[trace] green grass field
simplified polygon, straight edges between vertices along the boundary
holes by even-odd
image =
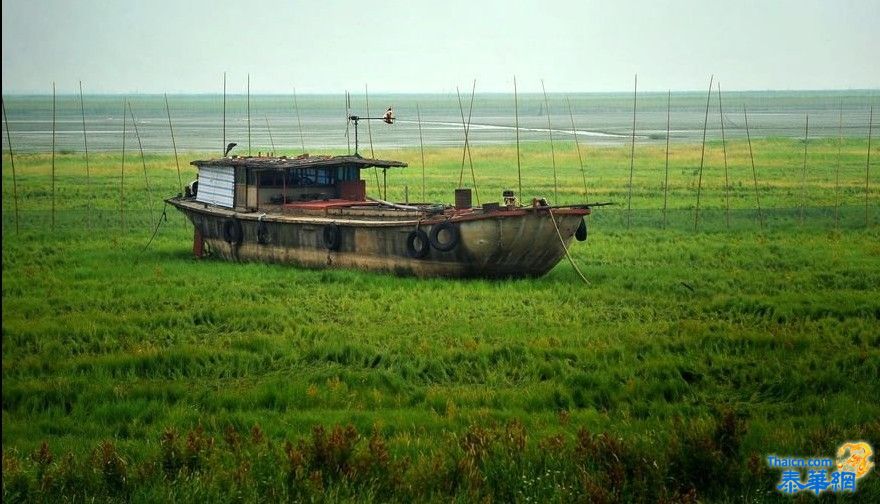
[[[613,201],[618,205],[595,209],[588,243],[573,242],[572,256],[591,283],[585,286],[565,261],[541,279],[509,281],[421,280],[358,272],[192,259],[192,229],[172,210],[146,250],[166,197],[180,192],[173,155],[148,155],[149,198],[139,157],[128,155],[125,176],[125,227],[120,226],[120,153],[92,154],[89,185],[81,153],[62,153],[56,158],[56,225],[51,225],[50,155],[16,155],[20,230],[15,230],[10,159],[3,159],[3,500],[262,501],[642,501],[649,502],[790,500],[775,491],[781,470],[767,468],[766,455],[829,456],[846,440],[865,440],[880,449],[880,190],[880,175],[870,174],[867,227],[865,223],[865,141],[850,140],[843,145],[837,190],[837,142],[811,141],[805,180],[802,142],[767,138],[753,143],[766,229],[759,229],[747,144],[728,143],[731,225],[726,225],[723,157],[720,144],[709,144],[702,182],[700,230],[693,231],[700,146],[674,144],[670,159],[667,228],[662,229],[664,146],[637,147],[630,226],[627,222],[629,148],[584,147],[586,194],[573,143],[556,143],[559,198],[555,197],[548,145],[527,144],[523,153],[523,193],[562,202]],[[515,147],[475,147],[473,153],[480,201],[499,201],[502,188],[517,188]],[[426,200],[451,202],[461,166],[461,149],[429,149]],[[377,152],[378,157],[407,160],[411,168],[389,174],[389,199],[422,200],[419,149]],[[880,500],[880,476],[875,469],[846,500]],[[184,183],[195,177],[188,154],[181,156]]]

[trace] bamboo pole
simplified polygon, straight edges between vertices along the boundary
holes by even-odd
[[[457,92],[461,115],[465,136],[463,155],[460,172],[459,187],[463,186],[463,175],[465,156],[469,162],[472,176],[472,183],[474,187],[474,192],[478,205],[480,202],[478,189],[476,184],[475,173],[469,143],[469,132],[472,115],[475,92],[476,79],[473,83],[468,117],[466,123],[463,114],[463,106],[461,100],[460,93],[457,87]]]
[[[87,194],[86,198],[87,202],[87,226],[91,229],[91,203],[92,195],[90,177],[90,168],[88,148],[86,123],[84,109],[84,102],[82,86],[82,82],[79,80],[79,92],[80,96],[81,112],[83,131],[84,148],[85,156],[87,188]]]
[[[726,141],[725,134],[720,81],[717,84],[720,121],[721,125],[721,132],[724,166],[725,188],[725,218],[727,230],[730,228],[730,190],[729,175],[728,162],[726,150]]]
[[[663,208],[663,228],[665,229],[667,225],[668,186],[669,172],[669,154],[670,132],[671,90],[668,90],[667,107],[667,121],[666,140],[665,163],[664,199]]]
[[[584,193],[584,201],[587,201],[588,199],[587,187],[583,162],[581,153],[578,136],[573,117],[573,113],[569,98],[566,95],[566,100],[569,112],[572,128],[572,133],[574,137],[576,149],[578,157],[580,169],[582,176],[583,185]]]
[[[631,147],[631,158],[628,188],[627,226],[629,230],[631,223],[631,210],[632,190],[634,166],[634,150],[635,140],[636,118],[637,90],[637,73],[634,78],[633,110],[633,121]]]
[[[425,188],[425,161],[424,148],[420,112],[420,108],[417,102],[417,116],[419,133],[420,141],[421,163],[422,173],[422,203],[427,202]]]
[[[149,205],[151,220],[154,220],[154,211],[152,194],[148,179],[148,177],[144,154],[138,128],[136,122],[136,120],[129,102],[128,107],[135,131],[138,143],[141,160],[142,160],[143,170]]]
[[[387,200],[387,195],[383,194],[382,187],[384,186],[380,186],[377,167],[373,167],[373,171],[376,182],[377,191],[382,195],[382,200]],[[371,158],[375,159],[375,155],[373,145],[371,130],[371,121],[367,119],[368,131],[368,136],[370,144],[371,154]],[[367,84],[365,84],[365,95],[366,117],[370,117],[369,101],[368,90]]]
[[[223,138],[221,147],[221,151],[225,156],[226,152],[226,90],[226,71],[223,74],[223,115],[222,134]]]
[[[839,117],[838,148],[837,159],[835,174],[835,226],[839,228],[839,217],[840,195],[840,168],[841,164],[842,142],[843,141],[842,134],[843,105],[841,100],[840,104]]]
[[[51,223],[53,230],[55,226],[55,211],[56,207],[55,200],[55,191],[56,177],[55,164],[56,142],[56,95],[55,84],[53,81],[52,88],[52,142],[51,165]]]
[[[164,94],[166,112],[168,120],[169,129],[173,148],[177,172],[178,180],[178,188],[182,190],[183,186],[181,173],[176,145],[170,112],[170,108],[169,103],[167,97],[167,93]]]
[[[870,163],[871,143],[872,133],[873,111],[873,104],[870,109],[869,118],[868,140],[866,164],[865,187],[865,222],[866,228],[869,224],[868,202],[869,190],[869,175]]]
[[[19,212],[18,203],[17,180],[16,172],[14,162],[14,155],[8,121],[7,113],[5,107],[5,100],[0,99],[0,104],[2,104],[2,108],[5,127],[8,147],[10,158],[10,162],[12,170],[13,190],[14,212],[16,233],[19,233]]]
[[[708,118],[708,114],[711,95],[712,84],[714,76],[713,74],[710,78],[709,90],[707,94],[707,102],[704,123],[704,127],[701,152],[701,156],[698,179],[698,186],[696,206],[695,213],[694,230],[698,231],[700,208],[701,185],[705,154],[705,144]]]
[[[744,104],[743,111],[746,131],[752,170],[753,174],[754,185],[758,214],[759,224],[762,231],[764,227],[764,222],[760,202],[757,179],[752,147],[750,139],[747,111]]]
[[[516,81],[516,77],[514,75],[514,88],[515,110],[515,127],[516,137],[517,159],[518,188],[519,197],[522,198],[521,164],[520,143],[518,112],[518,98]]]
[[[800,225],[804,225],[806,201],[806,176],[807,164],[808,142],[809,121],[809,117],[808,113],[805,117],[805,127],[804,148],[803,165],[801,181],[801,190],[799,218]]]
[[[294,86],[293,91],[294,106],[297,118],[298,127],[300,136],[302,149],[302,153],[305,154],[306,151],[304,141],[304,136],[302,127],[301,118],[298,106],[296,89]]]
[[[273,136],[272,136],[270,124],[268,119],[268,115],[266,113],[265,118],[265,120],[269,137],[270,139],[270,144],[272,148],[272,155],[274,155],[276,149],[275,146]]]
[[[247,114],[248,136],[248,156],[252,155],[251,151],[252,147],[251,134],[251,118],[250,95],[250,77],[247,73]]]
[[[124,180],[125,158],[126,136],[126,126],[127,120],[126,113],[127,100],[124,99],[123,106],[123,112],[122,117],[123,121],[122,132],[122,151],[121,158],[120,181],[120,219],[121,231],[124,233],[126,229],[125,223],[124,204]]]
[[[543,79],[541,79],[542,90],[544,98],[547,117],[548,128],[551,150],[551,158],[553,171],[554,187],[554,204],[559,204],[558,191],[558,183],[555,156],[555,152],[552,132],[551,117],[551,113],[549,103],[546,92]]]

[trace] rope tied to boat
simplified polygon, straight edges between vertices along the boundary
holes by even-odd
[[[153,233],[148,242],[135,259],[134,263],[137,264],[152,242],[156,236],[158,232],[159,228],[163,222],[167,222],[167,202],[165,202],[162,213],[159,218]]]
[[[559,229],[554,216],[552,209],[548,209],[548,211],[557,234],[566,256],[573,267],[585,284],[589,285],[590,283],[580,270],[576,264],[571,256]]]

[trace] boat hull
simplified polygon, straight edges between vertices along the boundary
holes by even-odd
[[[423,277],[533,277],[545,274],[557,264],[565,254],[562,241],[568,245],[589,209],[577,208],[553,209],[551,218],[550,210],[534,209],[499,210],[495,212],[416,219],[410,218],[363,219],[242,213],[172,197],[168,202],[183,212],[193,224],[197,234],[211,254],[228,260],[283,263],[312,268],[345,268],[386,272]],[[448,221],[458,229],[458,244],[447,252],[429,245],[423,258],[412,257],[407,245],[409,235],[417,228],[429,233],[433,227]],[[331,226],[338,239],[334,246],[328,245],[325,230]]]

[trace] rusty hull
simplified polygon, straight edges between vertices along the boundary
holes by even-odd
[[[502,209],[485,213],[477,209],[464,212],[451,212],[438,216],[416,218],[409,212],[359,210],[350,215],[295,215],[276,213],[237,212],[183,198],[174,198],[167,200],[188,217],[212,254],[228,260],[284,263],[313,268],[335,267],[387,272],[422,277],[531,277],[544,275],[561,260],[565,253],[548,209]],[[406,240],[409,233],[418,227],[429,234],[431,227],[448,220],[458,225],[460,236],[459,245],[447,253],[430,247],[426,258],[412,258],[407,254]],[[560,208],[551,210],[567,247],[585,215],[591,211],[586,208]],[[324,243],[323,228],[336,223],[340,232],[339,250],[328,250]],[[242,239],[240,244],[228,242],[224,236],[224,224],[232,218],[241,224]]]

